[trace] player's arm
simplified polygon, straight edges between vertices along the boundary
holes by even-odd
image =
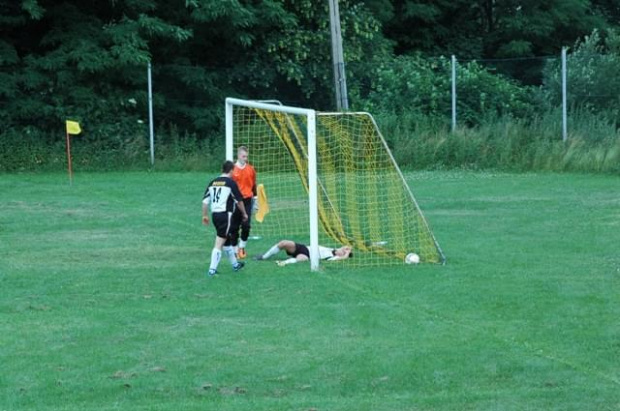
[[[334,255],[326,259],[328,261],[335,261],[344,260],[350,258],[351,256],[352,251],[350,247],[343,247],[339,249],[332,249],[332,254]]]
[[[248,219],[247,211],[245,210],[245,206],[243,202],[243,201],[240,200],[236,202],[237,206],[241,212],[243,221],[247,221]]]
[[[319,246],[319,258],[326,261],[335,261],[342,260],[348,258],[348,256],[337,255],[337,250],[333,248],[321,246]]]
[[[257,195],[257,185],[256,180],[257,180],[256,176],[256,172],[254,168],[252,167],[253,174],[252,177],[253,184],[252,188],[253,196],[255,199]]]
[[[281,267],[283,267],[289,264],[294,264],[300,261],[293,257],[291,257],[285,260],[280,260],[276,261],[276,264]]]
[[[231,180],[233,184],[230,184],[231,190],[232,195],[242,215],[242,221],[247,221],[248,219],[247,211],[245,210],[245,206],[243,202],[243,198],[238,186],[235,182]]]
[[[202,222],[205,226],[209,224],[209,206],[211,198],[210,193],[210,191],[207,187],[202,203]]]
[[[256,176],[256,172],[253,167],[252,169],[253,173],[253,179],[252,177],[253,182],[252,191],[253,195],[252,202],[252,211],[254,212],[258,211],[258,204],[257,189]]]

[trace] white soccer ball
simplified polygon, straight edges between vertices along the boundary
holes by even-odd
[[[405,259],[405,263],[410,264],[417,264],[420,262],[420,258],[418,254],[414,253],[410,253],[406,255]]]

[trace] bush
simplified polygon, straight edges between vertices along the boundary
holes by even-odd
[[[604,116],[618,124],[618,116],[620,112],[620,77],[618,69],[620,65],[620,36],[613,30],[606,31],[602,37],[599,31],[594,30],[590,36],[586,36],[584,40],[576,43],[573,50],[567,57],[567,104],[575,110],[596,113],[599,117]],[[561,104],[562,93],[561,86],[561,60],[548,61],[543,72],[543,86],[540,91],[542,104],[553,107]]]
[[[372,91],[362,100],[361,104],[367,111],[400,114],[412,114],[418,116],[428,116],[434,119],[451,119],[451,61],[445,58],[431,59],[415,56],[402,56],[395,58],[392,62],[381,65],[372,75],[371,84]],[[477,63],[470,62],[466,64],[457,66],[457,108],[459,123],[469,126],[473,126],[502,117],[525,118],[535,112],[533,102],[534,88],[523,86],[503,76],[491,73]]]

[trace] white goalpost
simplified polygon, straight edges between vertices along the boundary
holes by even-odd
[[[311,270],[315,271],[319,269],[318,216],[317,185],[317,166],[316,143],[316,111],[309,109],[305,109],[265,103],[231,98],[227,98],[225,111],[226,115],[226,158],[234,162],[234,150],[235,138],[233,116],[233,109],[234,105],[304,116],[307,122],[306,136],[308,145],[307,151],[308,173],[309,223],[309,245]]]

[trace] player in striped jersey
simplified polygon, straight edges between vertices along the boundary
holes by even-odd
[[[210,277],[217,273],[217,268],[221,257],[222,249],[226,253],[232,265],[234,271],[239,271],[245,264],[237,261],[234,250],[231,244],[231,227],[232,215],[238,206],[242,221],[247,221],[248,217],[242,200],[242,196],[237,185],[231,178],[232,172],[234,165],[231,161],[225,161],[222,167],[222,174],[210,182],[205,191],[202,203],[202,221],[204,225],[209,225],[209,204],[211,209],[213,225],[214,225],[217,233],[213,250],[212,250],[210,266],[208,273]]]
[[[248,162],[248,148],[245,146],[240,146],[237,151],[237,160],[232,174],[232,178],[237,184],[241,193],[244,205],[248,215],[247,221],[242,221],[240,212],[236,212],[233,216],[233,226],[231,234],[232,245],[236,248],[237,257],[241,259],[246,258],[247,254],[245,250],[249,236],[251,227],[251,215],[257,205],[256,197],[257,193],[256,176],[256,172],[252,165]],[[239,237],[239,226],[241,229],[241,234]]]
[[[265,260],[277,254],[283,249],[289,257],[287,260],[277,260],[276,263],[281,266],[309,260],[310,254],[309,250],[307,246],[290,240],[282,240],[272,247],[265,253],[254,257],[257,260]],[[333,248],[321,246],[319,244],[319,257],[321,260],[332,261],[336,261],[354,257],[350,246],[345,246],[338,248]]]

